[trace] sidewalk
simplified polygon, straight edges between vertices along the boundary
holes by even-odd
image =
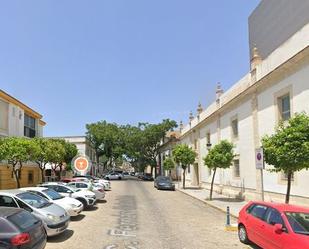
[[[178,183],[175,183],[176,190],[183,193],[188,195],[205,203],[206,204],[223,212],[226,213],[227,207],[228,205],[230,208],[230,213],[234,218],[238,218],[238,214],[242,207],[246,204],[247,204],[247,201],[245,201],[239,200],[222,195],[215,192],[213,192],[213,199],[212,201],[208,200],[209,198],[210,191],[204,188],[197,188],[188,186],[186,189],[182,189],[182,186],[178,186]]]

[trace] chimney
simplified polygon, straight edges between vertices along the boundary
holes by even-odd
[[[190,124],[194,118],[192,110],[189,115],[189,118]]]
[[[181,133],[184,127],[183,122],[181,120],[179,124],[180,131]]]
[[[261,56],[260,56],[257,48],[255,44],[252,50],[251,66],[251,71],[255,70],[258,64],[259,65],[262,61],[262,60]]]
[[[220,98],[223,93],[223,89],[221,87],[221,83],[219,82],[217,83],[216,94],[216,100],[217,104],[220,104]]]
[[[202,113],[203,109],[203,108],[200,102],[199,102],[197,110],[198,115]]]

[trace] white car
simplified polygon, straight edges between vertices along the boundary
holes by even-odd
[[[100,178],[93,176],[88,175],[84,176],[75,176],[73,177],[74,181],[84,181],[82,182],[86,181],[89,182],[98,183],[102,184],[104,186],[104,190],[111,190],[111,185],[110,181],[105,179]]]
[[[80,213],[83,209],[83,204],[75,198],[67,197],[62,196],[57,192],[55,190],[44,187],[24,187],[26,188],[21,188],[21,190],[27,191],[38,195],[46,199],[51,202],[56,204],[65,209],[70,216],[76,216],[80,214]]]
[[[60,195],[74,198],[80,201],[84,206],[84,208],[91,207],[95,205],[96,200],[96,196],[92,191],[86,190],[82,190],[70,187],[70,186],[65,185],[62,183],[52,182],[48,182],[50,183],[45,183],[41,184],[42,187],[46,187],[54,190],[60,194]]]
[[[95,177],[93,180],[94,183],[98,183],[103,185],[104,186],[104,190],[111,190],[111,184],[109,180],[98,178]]]
[[[75,187],[75,188],[83,190],[87,190],[92,191],[95,195],[97,200],[102,200],[105,198],[105,194],[104,187],[101,185],[94,183],[83,181],[85,182],[76,182],[72,181],[74,182],[67,183],[67,186]]]
[[[120,173],[114,172],[112,172],[110,173],[104,176],[106,177],[103,177],[107,180],[121,180],[123,179],[123,175]]]

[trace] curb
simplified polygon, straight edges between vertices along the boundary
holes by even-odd
[[[209,206],[222,212],[226,214],[226,210],[215,205],[210,203],[209,202],[194,196],[180,189],[175,189],[178,191],[188,196],[190,196],[190,197],[200,201]],[[230,213],[230,216],[236,219],[238,219],[238,216]]]

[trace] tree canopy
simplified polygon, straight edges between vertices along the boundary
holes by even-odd
[[[35,150],[35,146],[32,142],[32,141],[26,138],[9,137],[2,140],[0,146],[1,156],[1,160],[7,160],[7,161],[10,166],[16,180],[17,186],[18,189],[20,187],[20,183],[19,179],[22,168],[24,163],[32,159],[33,153]]]
[[[103,158],[104,168],[116,166],[116,163],[125,160],[129,162],[134,166],[140,170],[142,170],[149,165],[153,168],[157,164],[156,159],[161,139],[165,136],[166,132],[174,129],[177,125],[175,121],[167,119],[158,124],[140,123],[136,126],[130,125],[119,125],[105,121],[89,124],[86,126],[87,130],[87,136],[96,148],[97,157]]]
[[[216,172],[217,168],[221,168],[225,169],[230,167],[232,163],[233,157],[234,159],[233,148],[233,144],[226,140],[222,140],[221,142],[217,144],[212,148],[209,151],[207,155],[204,159],[204,164],[209,168],[213,170],[213,175],[211,185],[210,196],[210,200],[212,200],[213,186]]]
[[[309,117],[306,113],[301,113],[296,115],[292,118],[287,121],[289,122],[281,122],[275,131],[274,135],[267,135],[262,138],[262,144],[264,151],[264,157],[267,164],[275,166],[274,167],[273,171],[279,172],[282,171],[287,174],[288,182],[286,197],[286,203],[288,203],[290,195],[291,183],[293,173],[301,170],[309,168]]]
[[[173,157],[175,162],[181,165],[181,166],[183,170],[183,187],[185,190],[185,171],[187,168],[189,166],[195,162],[195,160],[196,156],[197,156],[195,151],[187,145],[185,144],[177,144],[173,150]]]

